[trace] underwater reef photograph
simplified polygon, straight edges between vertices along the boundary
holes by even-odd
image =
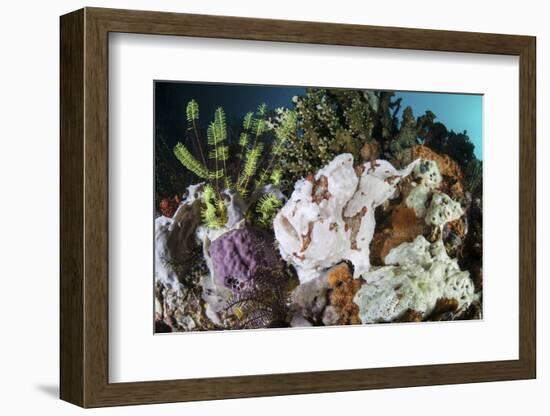
[[[482,319],[483,95],[469,94],[165,81],[154,81],[154,265],[154,333],[467,320]]]

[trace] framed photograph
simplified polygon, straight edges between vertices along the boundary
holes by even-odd
[[[61,352],[61,399],[85,407],[92,407],[536,378],[535,37],[90,8],[61,16]]]

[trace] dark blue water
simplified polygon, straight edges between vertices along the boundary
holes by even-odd
[[[292,107],[292,96],[305,94],[305,88],[299,87],[247,85],[237,84],[170,82],[158,81],[155,84],[155,124],[162,127],[162,133],[166,135],[169,141],[178,141],[185,132],[187,125],[185,112],[187,103],[193,98],[199,103],[201,120],[205,123],[212,119],[215,109],[220,106],[224,108],[228,121],[239,123],[248,111],[254,111],[261,103],[266,103],[270,109],[281,107]],[[430,110],[436,115],[436,121],[442,122],[450,130],[461,133],[465,130],[475,146],[475,155],[482,160],[483,121],[482,102],[482,95],[412,92],[396,92],[396,96],[403,98],[401,112],[407,106],[411,106],[416,117]]]

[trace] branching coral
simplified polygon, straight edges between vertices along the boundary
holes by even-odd
[[[288,138],[285,144],[285,151],[280,163],[284,168],[283,174],[291,183],[300,177],[304,177],[320,168],[340,153],[351,153],[355,159],[359,161],[360,151],[364,143],[372,140],[371,136],[376,115],[376,111],[367,94],[359,90],[345,90],[309,88],[306,95],[295,98],[295,112],[291,121],[285,128]],[[371,99],[377,102],[378,97]]]
[[[401,98],[395,98],[393,92],[387,91],[350,90],[314,88],[309,88],[304,96],[294,97],[296,118],[292,133],[286,143],[286,151],[281,160],[285,177],[290,183],[319,169],[339,154],[350,153],[356,161],[361,157],[365,160],[374,160],[381,157],[403,166],[409,162],[410,150],[423,141],[437,145],[445,138],[466,143],[466,147],[470,144],[466,136],[457,136],[439,128],[439,124],[434,123],[435,115],[429,111],[419,117],[415,117],[411,107],[405,107],[399,120],[401,108]],[[471,156],[467,150],[462,159],[469,160]]]

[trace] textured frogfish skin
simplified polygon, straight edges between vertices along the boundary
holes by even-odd
[[[263,277],[267,274],[275,273],[281,269],[281,260],[275,248],[273,238],[265,231],[252,227],[246,227],[230,231],[213,241],[209,250],[213,265],[215,278],[219,285],[227,287],[236,293],[244,291],[250,288],[256,278]]]

